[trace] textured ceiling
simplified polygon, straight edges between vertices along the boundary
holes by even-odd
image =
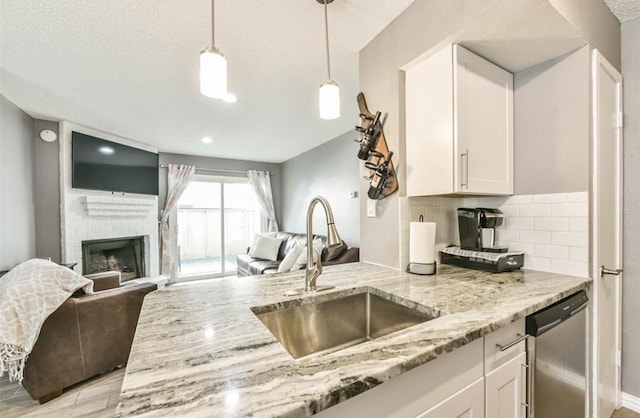
[[[0,0],[0,92],[34,117],[57,120],[64,119],[157,146],[161,151],[277,162],[283,161],[350,130],[358,119],[355,97],[358,92],[358,51],[415,0],[336,0],[329,6],[332,74],[341,86],[343,116],[336,121],[325,121],[318,118],[317,99],[318,86],[326,79],[322,6],[314,0],[220,0],[216,2],[216,45],[228,58],[229,88],[240,99],[235,105],[206,98],[199,94],[199,52],[210,43],[210,1],[206,0],[99,0]],[[212,145],[202,144],[200,140],[204,135],[215,139]]]
[[[623,23],[627,21],[633,20],[640,17],[640,0],[604,0],[604,1],[612,12],[618,19],[619,21]]]

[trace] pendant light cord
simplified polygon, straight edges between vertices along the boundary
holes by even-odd
[[[328,21],[327,2],[327,0],[324,0],[324,4],[325,24],[325,32],[326,48],[327,68],[328,76],[328,80],[331,80],[330,60],[329,47]]]
[[[211,36],[212,42],[211,47],[215,49],[215,0],[212,0],[211,4],[211,19],[212,23]]]

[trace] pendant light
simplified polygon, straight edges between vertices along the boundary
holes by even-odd
[[[319,106],[320,116],[322,119],[331,120],[340,117],[340,90],[339,86],[331,77],[329,45],[328,20],[327,4],[328,4],[334,1],[332,0],[315,0],[324,5],[325,29],[326,52],[328,79],[320,86],[319,93]]]
[[[211,31],[212,41],[211,46],[204,49],[200,54],[200,90],[202,95],[212,98],[223,99],[227,94],[227,62],[224,56],[215,46],[215,0],[211,1]]]

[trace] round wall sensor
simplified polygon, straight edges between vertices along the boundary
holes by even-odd
[[[56,141],[57,137],[56,133],[50,130],[42,130],[40,133],[40,137],[43,141],[48,142],[52,142]]]

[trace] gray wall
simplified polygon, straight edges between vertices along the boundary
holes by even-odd
[[[358,247],[360,242],[359,199],[349,197],[349,193],[359,190],[361,178],[359,174],[360,160],[357,159],[358,144],[353,141],[356,137],[355,131],[350,131],[332,140],[282,163],[282,217],[281,230],[291,232],[306,232],[305,220],[308,202],[317,195],[325,196],[331,204],[337,228],[343,240],[350,246]],[[326,234],[326,222],[322,209],[317,207],[314,213],[314,233]]]
[[[61,256],[60,181],[59,156],[59,140],[49,143],[42,141],[39,137],[40,132],[45,129],[53,131],[59,135],[59,123],[55,122],[36,119],[34,124],[33,139],[35,143],[35,209],[36,231],[36,256],[40,258],[50,258],[56,262],[60,262]]]
[[[282,216],[281,169],[281,165],[276,163],[269,163],[207,157],[165,153],[159,153],[160,165],[169,163],[194,165],[198,168],[232,170],[245,171],[251,169],[269,171],[275,173],[271,178],[271,184],[277,221],[281,223]],[[160,211],[164,206],[166,197],[167,185],[167,180],[166,169],[161,168],[159,175],[159,198],[158,203]]]
[[[515,194],[561,193],[566,192],[587,191],[589,187],[590,99],[590,80],[589,47],[586,46],[574,52],[516,73],[514,77]]]
[[[33,139],[34,121],[31,117],[7,100],[4,96],[0,95],[0,270],[8,269],[36,255],[36,248],[34,198],[34,143]]]
[[[577,29],[585,40],[589,43],[592,48],[597,48],[617,70],[621,68],[621,47],[620,49],[621,38],[620,23],[605,4],[603,0],[548,0],[564,18]]]
[[[623,284],[622,351],[622,391],[640,398],[640,319],[640,171],[640,18],[622,25],[622,71],[624,83],[624,108],[625,118],[624,141],[624,272]]]

